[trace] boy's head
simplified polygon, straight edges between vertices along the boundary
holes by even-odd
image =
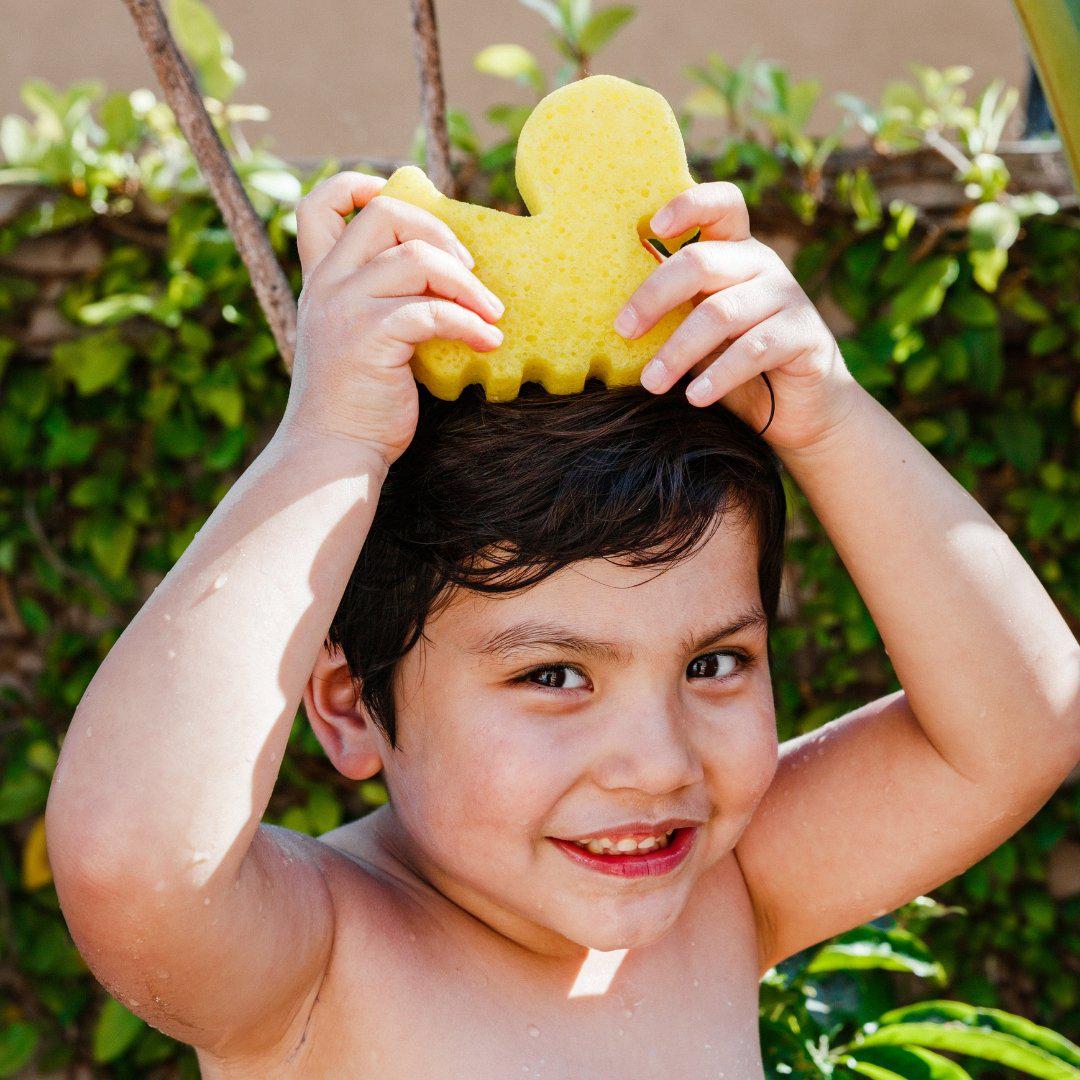
[[[678,387],[662,395],[589,383],[583,393],[557,398],[528,383],[515,401],[490,404],[476,386],[449,403],[420,390],[421,412],[414,440],[388,472],[372,523],[304,699],[317,735],[339,771],[361,780],[383,769],[390,796],[394,853],[457,904],[534,951],[561,955],[580,945],[603,950],[646,944],[671,928],[698,877],[733,846],[775,771],[777,751],[767,631],[777,613],[787,510],[778,459],[765,442],[723,407],[689,406]],[[657,822],[672,817],[701,821],[691,853],[673,872],[648,878],[615,878],[576,863],[547,837],[573,838],[634,821]],[[758,612],[761,617],[718,641],[708,633]]]

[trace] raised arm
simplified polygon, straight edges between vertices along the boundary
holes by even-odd
[[[810,450],[778,452],[834,544],[877,626],[902,688],[783,746],[778,774],[735,850],[759,914],[764,968],[809,945],[884,913],[960,873],[1009,837],[1045,803],[1080,757],[1080,646],[1027,562],[981,506],[881,404],[860,388],[846,421]]]
[[[104,660],[79,705],[65,738],[46,809],[47,847],[63,912],[81,953],[106,989],[135,1012],[174,1037],[224,1055],[274,1042],[311,1003],[333,945],[333,909],[315,840],[260,823],[269,801],[300,700],[372,520],[386,471],[412,439],[417,417],[417,389],[409,364],[415,343],[431,336],[464,338],[478,348],[491,347],[491,329],[480,315],[483,288],[457,254],[457,238],[438,218],[395,199],[372,200],[383,180],[347,172],[324,182],[300,205],[298,237],[305,275],[296,366],[285,416],[269,444],[228,493]],[[365,208],[346,226],[344,216],[359,206]]]
[[[687,299],[697,304],[642,372],[643,386],[664,393],[689,369],[698,377],[685,389],[691,405],[707,407],[718,401],[763,435],[807,496],[871,613],[903,688],[783,746],[776,777],[735,849],[757,912],[763,969],[800,949],[883,913],[958,874],[1015,832],[1050,796],[1080,757],[1080,647],[1049,596],[1011,541],[974,499],[896,419],[854,380],[822,318],[775,251],[750,237],[747,204],[736,185],[723,181],[697,185],[675,197],[652,222],[658,236],[675,236],[698,225],[701,239],[666,259],[627,301],[627,325],[617,318],[615,327],[633,338],[645,332],[666,312]]]

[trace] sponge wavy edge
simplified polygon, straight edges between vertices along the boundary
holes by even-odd
[[[520,131],[514,177],[529,215],[519,215],[447,198],[416,165],[397,168],[376,197],[396,197],[426,209],[449,226],[475,257],[473,273],[503,301],[506,311],[497,322],[505,337],[496,349],[480,352],[460,340],[435,338],[418,343],[410,364],[416,379],[438,398],[455,401],[467,384],[480,383],[489,402],[516,399],[524,381],[539,382],[549,394],[564,395],[582,391],[588,377],[597,378],[609,388],[638,384],[641,369],[694,307],[687,301],[667,313],[645,335],[628,342],[612,328],[615,315],[656,266],[659,257],[646,242],[651,216],[678,193],[694,186],[677,120],[666,100],[654,90],[614,76],[596,74],[556,89],[539,102]],[[673,254],[697,232],[693,229],[661,242]]]

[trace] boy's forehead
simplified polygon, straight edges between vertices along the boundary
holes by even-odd
[[[745,616],[760,608],[757,543],[753,529],[726,518],[707,541],[700,541],[693,553],[670,565],[642,567],[623,566],[622,558],[614,560],[591,558],[572,563],[525,590],[502,594],[487,594],[456,588],[454,597],[430,624],[433,637],[438,635],[437,623],[444,620],[443,631],[464,651],[479,652],[504,630],[528,621],[549,623],[628,642],[648,637],[681,638],[719,624],[723,616]]]

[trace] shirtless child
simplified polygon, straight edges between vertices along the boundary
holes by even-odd
[[[1080,756],[1080,648],[1046,591],[1006,535],[918,441],[853,379],[818,313],[773,250],[750,237],[747,208],[733,184],[701,183],[673,199],[661,239],[699,226],[701,238],[662,262],[628,300],[645,330],[684,300],[699,302],[659,352],[661,373],[643,385],[556,398],[527,385],[516,402],[421,400],[409,361],[416,343],[439,336],[491,349],[498,317],[451,230],[426,210],[378,194],[380,178],[345,172],[320,183],[297,212],[304,285],[291,394],[280,425],[113,647],[81,700],[63,745],[47,809],[48,849],[63,912],[80,951],[109,993],[163,1032],[196,1047],[204,1077],[551,1078],[759,1078],[758,977],[788,955],[893,909],[961,872],[1013,834],[1046,801]],[[785,509],[778,459],[805,492],[871,612],[903,688],[778,748],[766,639],[779,594]],[[384,772],[390,803],[317,839],[262,823],[300,701],[333,766],[356,782]],[[653,837],[676,830],[648,852],[594,855],[573,841]],[[708,369],[712,387],[687,401],[681,377]]]

